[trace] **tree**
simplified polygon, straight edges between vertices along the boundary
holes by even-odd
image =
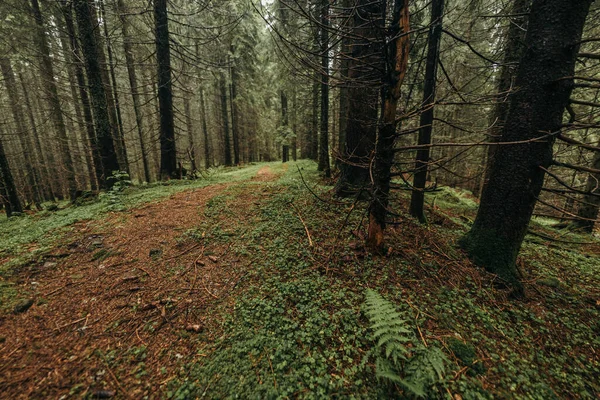
[[[177,169],[177,155],[176,151],[172,88],[171,75],[171,62],[167,7],[167,0],[154,0],[155,33],[156,39],[156,54],[158,66],[158,94],[160,114],[160,152],[161,156],[160,173],[162,179],[172,178],[176,177]]]
[[[369,220],[367,246],[372,252],[381,252],[384,242],[384,236],[383,232],[386,226],[387,209],[389,198],[391,172],[394,156],[394,144],[396,136],[396,111],[401,92],[401,87],[407,70],[409,51],[409,0],[395,0],[390,28],[389,39],[384,49],[386,63],[381,96],[383,100],[379,127],[375,149],[373,174],[374,178],[371,201],[369,207]]]
[[[9,165],[1,138],[0,139],[0,196],[5,207],[7,217],[10,217],[14,213],[19,212],[19,213],[23,212],[22,206],[18,196],[17,191]]]
[[[77,190],[77,186],[71,153],[68,144],[68,138],[61,104],[55,79],[54,69],[46,36],[45,23],[40,9],[38,0],[31,0],[31,11],[36,24],[35,39],[38,50],[41,58],[40,63],[40,69],[49,107],[51,110],[50,116],[58,137],[58,142],[63,163],[67,176],[67,181],[70,197],[75,198]]]
[[[430,155],[430,148],[426,146],[431,143],[431,138],[434,120],[434,111],[436,95],[436,90],[437,68],[439,61],[439,52],[442,30],[442,23],[444,4],[444,0],[432,0],[431,5],[431,22],[429,27],[428,44],[422,110],[419,127],[418,145],[426,147],[418,149],[417,153],[410,208],[410,214],[415,217],[422,223],[426,222],[426,218],[424,212],[424,198]]]
[[[16,80],[10,59],[4,57],[0,57],[0,68],[8,94],[9,101],[15,123],[17,128],[20,147],[22,152],[27,160],[31,160],[34,155],[29,135],[25,127],[25,119],[21,105],[21,101],[18,97]],[[31,161],[25,161],[25,167],[27,182],[27,191],[31,199],[40,210],[41,196],[38,184],[40,178],[34,169]]]
[[[377,131],[377,121],[381,75],[383,68],[382,48],[384,44],[381,39],[384,34],[384,22],[382,18],[383,3],[366,0],[359,0],[355,7],[351,32],[346,33],[342,40],[347,41],[354,38],[351,48],[351,54],[342,54],[342,63],[349,63],[348,70],[340,95],[340,130],[344,130],[342,135],[343,139],[342,152],[340,156],[340,174],[336,187],[336,195],[345,196],[351,195],[363,189],[370,181],[369,170],[371,157],[375,146]]]
[[[527,15],[532,0],[514,0],[510,12],[510,23],[506,31],[503,62],[501,68],[498,84],[498,97],[494,106],[491,119],[490,137],[490,141],[496,141],[500,139],[507,116],[509,103],[508,99],[513,89],[516,68],[524,50],[524,41],[527,22]],[[491,165],[491,161],[494,157],[497,146],[489,146],[487,152],[487,165]],[[480,186],[482,190],[489,178],[489,173],[490,169],[486,168],[483,178],[483,182]]]
[[[130,33],[130,28],[128,16],[126,15],[124,1],[122,0],[117,0],[117,7],[121,24],[121,31],[123,38],[123,48],[125,55],[126,64],[132,99],[137,131],[139,140],[144,174],[144,178],[146,182],[151,182],[151,176],[149,158],[143,132],[143,116],[140,99],[135,60],[133,50],[132,39]]]
[[[321,9],[320,47],[321,59],[321,99],[320,118],[319,141],[318,166],[318,171],[323,171],[326,177],[330,177],[331,173],[329,154],[329,131],[328,127],[329,121],[329,29],[329,0],[322,0]]]
[[[522,291],[516,267],[516,259],[544,181],[545,172],[552,162],[552,147],[562,125],[562,117],[573,87],[575,63],[585,21],[592,0],[533,0],[525,43],[525,51],[518,68],[515,84],[518,89],[511,99],[507,118],[499,145],[491,166],[489,181],[483,191],[477,216],[471,230],[461,239],[461,245],[475,262],[514,286],[517,294]]]
[[[94,117],[96,138],[100,162],[97,166],[98,181],[101,188],[109,188],[111,183],[109,178],[114,171],[121,170],[117,157],[113,140],[114,136],[114,131],[109,119],[107,99],[101,73],[101,67],[99,63],[98,50],[89,0],[74,0],[74,6],[80,40],[87,73],[88,82]]]

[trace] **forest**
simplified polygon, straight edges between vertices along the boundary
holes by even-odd
[[[595,399],[600,394],[600,5],[590,0],[0,0],[0,399],[224,399],[420,398],[427,399]]]

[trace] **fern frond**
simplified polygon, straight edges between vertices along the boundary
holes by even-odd
[[[423,398],[427,397],[429,391],[443,380],[445,372],[445,366],[448,360],[444,353],[438,348],[434,347],[427,348],[420,344],[403,315],[396,309],[394,305],[372,290],[367,290],[365,296],[365,313],[369,319],[376,344],[377,352],[373,353],[380,355],[376,359],[376,374],[377,378],[386,380],[401,386],[405,392],[413,397]],[[410,350],[405,344],[412,343]]]

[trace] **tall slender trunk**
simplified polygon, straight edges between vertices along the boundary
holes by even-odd
[[[229,126],[229,116],[227,110],[227,92],[225,78],[223,73],[219,82],[220,89],[221,107],[221,113],[223,126],[223,130],[225,165],[230,167],[232,164],[231,148]]]
[[[209,135],[208,137],[207,120],[206,122],[207,115],[204,97],[203,90],[202,86],[199,89],[200,104],[202,123],[202,128],[204,140],[204,157],[205,169],[209,169],[211,165],[210,158]]]
[[[143,127],[144,123],[143,119],[143,115],[140,103],[140,99],[135,62],[135,58],[133,52],[132,39],[129,30],[129,20],[126,15],[124,1],[122,0],[117,0],[117,7],[119,16],[121,23],[121,32],[123,36],[123,48],[125,55],[126,64],[132,99],[140,148],[144,174],[144,178],[146,182],[151,182],[151,176],[147,150],[144,138]]]
[[[516,260],[545,178],[545,171],[552,163],[555,134],[560,132],[563,114],[572,91],[575,64],[584,25],[592,0],[534,0],[531,9],[525,42],[526,50],[519,64],[515,85],[519,90],[512,95],[501,142],[528,141],[524,144],[498,146],[491,167],[489,182],[484,188],[478,213],[472,228],[461,240],[461,244],[475,263],[479,264],[514,286],[518,295],[522,290],[516,267]]]
[[[36,25],[35,41],[41,58],[40,68],[49,108],[51,109],[50,118],[54,126],[57,136],[63,165],[66,171],[67,185],[71,198],[75,197],[77,190],[72,158],[68,143],[68,138],[57,86],[55,79],[54,71],[45,29],[45,22],[41,13],[38,0],[31,0],[32,12]]]
[[[25,119],[18,94],[16,81],[10,59],[4,57],[0,57],[0,71],[4,79],[4,84],[7,90],[8,98],[15,123],[21,151],[23,154],[25,161],[24,167],[26,176],[27,184],[26,196],[39,208],[41,201],[41,197],[39,191],[38,183],[40,179],[37,172],[33,167],[32,163],[34,154],[32,150],[32,146],[30,141],[30,137],[25,126]]]
[[[188,139],[188,155],[190,160],[191,166],[191,171],[197,171],[196,160],[195,158],[196,156],[194,138],[193,126],[191,114],[191,108],[189,95],[186,93],[184,93],[183,102],[184,100],[184,107],[186,126],[187,133]]]
[[[162,179],[171,178],[175,177],[177,172],[177,158],[175,136],[171,71],[170,47],[169,36],[167,8],[167,0],[154,0],[154,10],[156,33],[156,50],[158,66],[158,94],[160,113],[160,129],[161,163],[160,170]]]
[[[96,8],[95,0],[89,0],[89,6],[94,28],[93,33],[94,33],[101,79],[103,83],[108,110],[109,121],[111,125],[114,145],[120,169],[124,171],[128,170],[126,152],[121,133],[121,128],[119,124],[119,120],[111,79],[109,74],[110,64],[106,59],[104,48],[104,43],[106,39],[99,28],[101,24],[100,22],[103,18],[101,13],[96,12]],[[102,21],[104,26],[106,21]]]
[[[42,193],[42,198],[45,200],[54,200],[53,189],[52,187],[53,181],[50,177],[48,169],[48,165],[45,159],[45,155],[42,149],[40,138],[35,119],[31,102],[30,101],[28,89],[23,78],[23,74],[19,72],[18,76],[22,90],[25,103],[25,107],[27,114],[33,138],[33,142],[35,151],[34,156],[40,172],[40,180],[39,182]]]
[[[9,218],[14,212],[23,212],[22,206],[14,182],[12,173],[7,160],[3,144],[1,139],[2,135],[0,131],[0,184],[2,191],[0,194],[3,198],[3,203],[6,209],[6,214]]]
[[[236,98],[237,98],[236,87],[238,78],[236,69],[231,60],[229,60],[230,87],[230,100],[231,126],[231,130],[233,145],[233,149],[234,165],[239,165],[240,161],[239,129],[239,125]],[[230,49],[233,54],[233,45]]]
[[[75,31],[72,14],[71,4],[64,0],[63,13],[67,33],[70,39],[69,44],[73,57],[73,66],[82,107],[83,116],[83,120],[87,136],[84,147],[85,147],[86,157],[91,185],[91,190],[98,190],[102,173],[102,169],[101,156],[99,152],[88,92],[87,92],[83,65],[79,43]]]
[[[99,151],[100,161],[96,167],[99,185],[104,188],[109,188],[111,184],[109,177],[113,171],[119,171],[120,167],[113,141],[114,131],[109,119],[107,99],[101,73],[101,68],[98,55],[99,51],[94,32],[94,26],[88,0],[75,0],[74,4],[80,40],[88,78],[89,89],[91,97],[95,124],[95,134]]]
[[[280,93],[281,103],[282,121],[282,125],[284,129],[285,134],[287,134],[287,128],[289,123],[288,112],[288,102],[287,95],[283,89]],[[289,161],[289,146],[287,142],[287,137],[285,137],[282,146],[282,162],[285,163]]]
[[[425,76],[424,93],[420,118],[418,141],[418,145],[428,146],[431,142],[431,137],[433,125],[436,90],[437,67],[439,60],[439,51],[442,29],[442,23],[444,4],[444,0],[432,0],[431,5],[431,20],[429,28],[428,43],[428,47]],[[423,147],[417,151],[412,193],[410,207],[410,214],[415,217],[422,223],[426,222],[426,218],[424,212],[424,196],[430,156],[430,147]]]
[[[390,28],[390,40],[384,48],[386,64],[385,74],[381,91],[382,103],[381,119],[375,149],[373,175],[374,176],[372,198],[369,207],[369,222],[367,242],[367,248],[374,252],[381,252],[384,244],[384,230],[386,226],[387,208],[389,201],[391,170],[394,156],[393,147],[396,136],[396,110],[398,101],[401,95],[401,88],[407,69],[409,53],[409,0],[395,0]]]
[[[321,33],[320,37],[321,43],[321,70],[322,74],[321,78],[321,102],[319,142],[318,170],[324,172],[325,177],[330,177],[331,173],[329,155],[329,131],[328,127],[329,121],[329,34],[329,0],[322,0],[321,17]]]

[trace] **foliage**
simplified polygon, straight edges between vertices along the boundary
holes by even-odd
[[[365,296],[365,312],[370,321],[378,352],[376,356],[376,371],[377,377],[399,385],[405,390],[408,395],[423,398],[434,394],[437,385],[443,382],[448,360],[442,351],[436,347],[428,348],[417,342],[415,336],[403,315],[397,311],[395,306],[373,290],[367,289]]]

